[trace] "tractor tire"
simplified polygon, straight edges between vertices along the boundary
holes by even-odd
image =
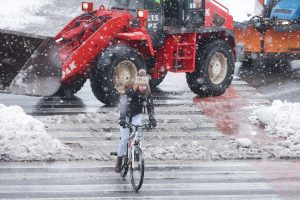
[[[167,71],[159,78],[155,79],[151,77],[150,76],[149,83],[151,90],[155,90],[159,84],[163,81],[167,73]],[[156,59],[155,58],[151,58],[147,60],[146,64],[147,68],[147,72],[149,75],[153,74],[153,71],[156,63]]]
[[[202,49],[197,51],[196,60],[196,67],[195,72],[187,73],[187,82],[191,90],[199,96],[201,97],[218,96],[222,95],[226,90],[232,82],[235,65],[234,62],[234,57],[231,48],[225,41],[221,40],[216,40],[210,43],[209,43]]]
[[[159,84],[163,81],[166,75],[165,73],[163,76],[157,79],[151,78],[149,81],[149,83],[151,90],[155,90]]]
[[[241,67],[245,69],[252,69],[253,68],[255,64],[254,65],[252,58],[251,60],[250,58],[246,60],[241,63]]]
[[[74,94],[78,92],[83,86],[85,83],[87,79],[85,77],[81,76],[77,76],[75,80],[71,83],[62,83],[62,84],[59,89],[55,95],[60,96],[70,97]]]
[[[120,93],[124,91],[124,85],[136,79],[138,70],[141,69],[146,69],[146,64],[142,57],[137,50],[125,45],[121,44],[116,45],[108,48],[101,54],[97,60],[97,65],[93,68],[91,76],[91,87],[94,94],[97,99],[108,106],[116,106],[119,102]]]

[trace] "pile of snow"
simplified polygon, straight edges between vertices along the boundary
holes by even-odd
[[[4,105],[0,104],[0,160],[15,161],[21,161],[44,160],[60,160],[67,159],[70,155],[69,148],[65,146],[58,140],[47,134],[43,123],[36,119],[28,115],[26,115],[22,108],[18,106],[12,106],[8,107]]]
[[[18,30],[29,25],[33,23],[38,24],[42,24],[46,23],[46,19],[44,17],[36,15],[36,14],[41,8],[49,3],[49,0],[12,0],[14,1],[7,0],[3,0],[1,1],[0,2],[0,27],[1,29],[5,29]]]
[[[254,116],[252,116],[252,120],[255,119],[257,123],[264,125],[269,133],[274,135],[279,136],[286,138],[284,141],[281,141],[267,147],[266,146],[267,151],[271,152],[276,157],[280,158],[284,157],[293,158],[299,158],[300,154],[300,103],[294,103],[284,102],[277,100],[272,103],[272,106],[262,106],[257,108],[254,112]]]
[[[257,108],[254,112],[254,119],[258,120],[259,123],[263,124],[266,128],[267,131],[278,136],[287,137],[294,135],[299,135],[300,138],[300,103],[295,103],[283,102],[279,100],[275,100],[272,104],[271,106],[262,106]]]
[[[237,139],[236,140],[236,141],[238,145],[238,146],[242,147],[247,148],[251,146],[252,142],[250,139],[246,138],[239,138]]]

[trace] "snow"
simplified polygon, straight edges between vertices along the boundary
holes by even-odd
[[[82,0],[63,1],[55,0],[2,0],[0,3],[0,29],[5,29],[48,36],[52,36],[56,35],[59,31],[75,17],[82,14],[81,6]],[[94,8],[98,7],[102,4],[106,5],[110,1],[100,0],[93,0]]]
[[[237,139],[236,140],[237,144],[242,147],[246,148],[251,146],[252,142],[250,139],[246,138],[239,138]]]
[[[283,102],[279,100],[274,100],[271,106],[262,106],[257,108],[254,113],[254,118],[258,120],[261,124],[265,125],[266,128],[268,132],[275,135],[284,137],[288,137],[294,135],[299,135],[300,138],[300,103],[295,103]]]
[[[277,136],[283,137],[286,139],[283,141],[281,141],[267,147],[267,150],[272,151],[274,156],[280,158],[298,158],[300,155],[300,103],[294,103],[284,102],[277,100],[272,103],[272,106],[261,106],[256,108],[251,119],[252,121],[255,120],[254,122],[264,125],[267,131],[271,134]]]
[[[26,115],[22,108],[18,106],[7,106],[0,104],[0,160],[15,161],[22,161],[45,160],[59,160],[68,159],[70,156],[69,148],[65,146],[58,140],[54,138],[47,134],[43,123],[38,120],[33,118],[32,116]]]
[[[49,123],[61,124],[72,123],[77,123],[75,124],[81,123],[79,124],[85,123],[87,122],[96,124],[104,121],[105,120],[109,119],[110,116],[114,114],[110,113],[104,114],[94,113],[88,113],[84,114],[78,114],[74,116],[70,115],[60,115],[46,116],[44,120],[43,118],[43,122],[48,124]]]
[[[3,29],[7,29],[16,30],[21,29],[31,24],[31,23],[42,24],[46,23],[46,19],[44,17],[36,15],[36,14],[41,8],[49,3],[49,0],[17,0],[11,1],[7,0],[3,0],[1,1],[0,2],[0,28]]]

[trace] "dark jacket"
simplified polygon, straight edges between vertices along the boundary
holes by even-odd
[[[146,106],[149,117],[150,122],[154,117],[154,106],[153,99],[151,93],[145,97],[146,96],[141,95],[137,90],[136,92],[131,88],[127,90],[125,95],[121,96],[120,101],[120,120],[125,120],[126,116],[130,118],[138,114],[142,114],[143,112],[143,108]]]

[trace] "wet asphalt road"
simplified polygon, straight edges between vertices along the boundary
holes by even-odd
[[[196,140],[207,146],[209,154],[205,155],[200,151],[192,158],[184,157],[184,152],[176,152],[174,157],[167,157],[163,154],[151,156],[146,161],[146,172],[144,184],[140,193],[133,192],[130,183],[129,177],[124,180],[113,172],[113,159],[108,154],[117,148],[118,133],[117,116],[117,109],[106,107],[95,99],[92,93],[88,82],[74,98],[42,98],[22,96],[0,93],[0,102],[9,105],[19,105],[29,114],[44,122],[48,133],[71,147],[74,151],[82,156],[82,160],[75,161],[43,162],[0,162],[0,199],[126,199],[244,199],[298,199],[300,192],[300,167],[298,161],[225,161],[237,158],[219,152],[217,157],[213,152],[218,151],[218,146],[226,145],[227,141],[232,137],[247,137],[265,142],[272,142],[273,138],[267,136],[263,129],[250,124],[246,116],[251,106],[270,104],[269,100],[238,78],[234,80],[233,84],[223,97],[202,99],[197,98],[188,88],[183,74],[170,74],[154,94],[155,99],[156,117],[159,124],[156,132],[145,132],[145,137],[143,143],[147,154],[147,146],[153,144],[159,147],[173,145],[179,142],[190,144]],[[80,123],[73,116],[81,113],[91,114],[97,113],[104,117],[97,124],[90,117]],[[65,121],[46,120],[57,115],[61,113]],[[212,162],[203,160],[218,160]]]
[[[263,94],[271,100],[278,100],[292,102],[300,102],[300,61],[293,61],[291,67],[284,70],[264,69],[259,66],[256,66],[250,69],[248,68],[237,68],[236,72],[241,79],[245,81],[253,87],[257,88],[257,91]]]
[[[192,162],[188,161],[182,162],[147,162],[147,166],[144,184],[140,192],[136,193],[132,190],[129,178],[123,179],[114,173],[111,162],[100,162],[96,161],[84,162],[78,162],[20,163],[2,163],[0,166],[0,199],[17,199],[44,200],[48,199],[63,200],[79,199],[90,200],[103,199],[112,200],[123,199],[130,200],[134,199],[149,200],[157,199],[162,200],[236,200],[244,199],[251,200],[271,200],[300,199],[299,182],[300,176],[299,163],[293,162],[263,162],[251,161],[205,162]]]

